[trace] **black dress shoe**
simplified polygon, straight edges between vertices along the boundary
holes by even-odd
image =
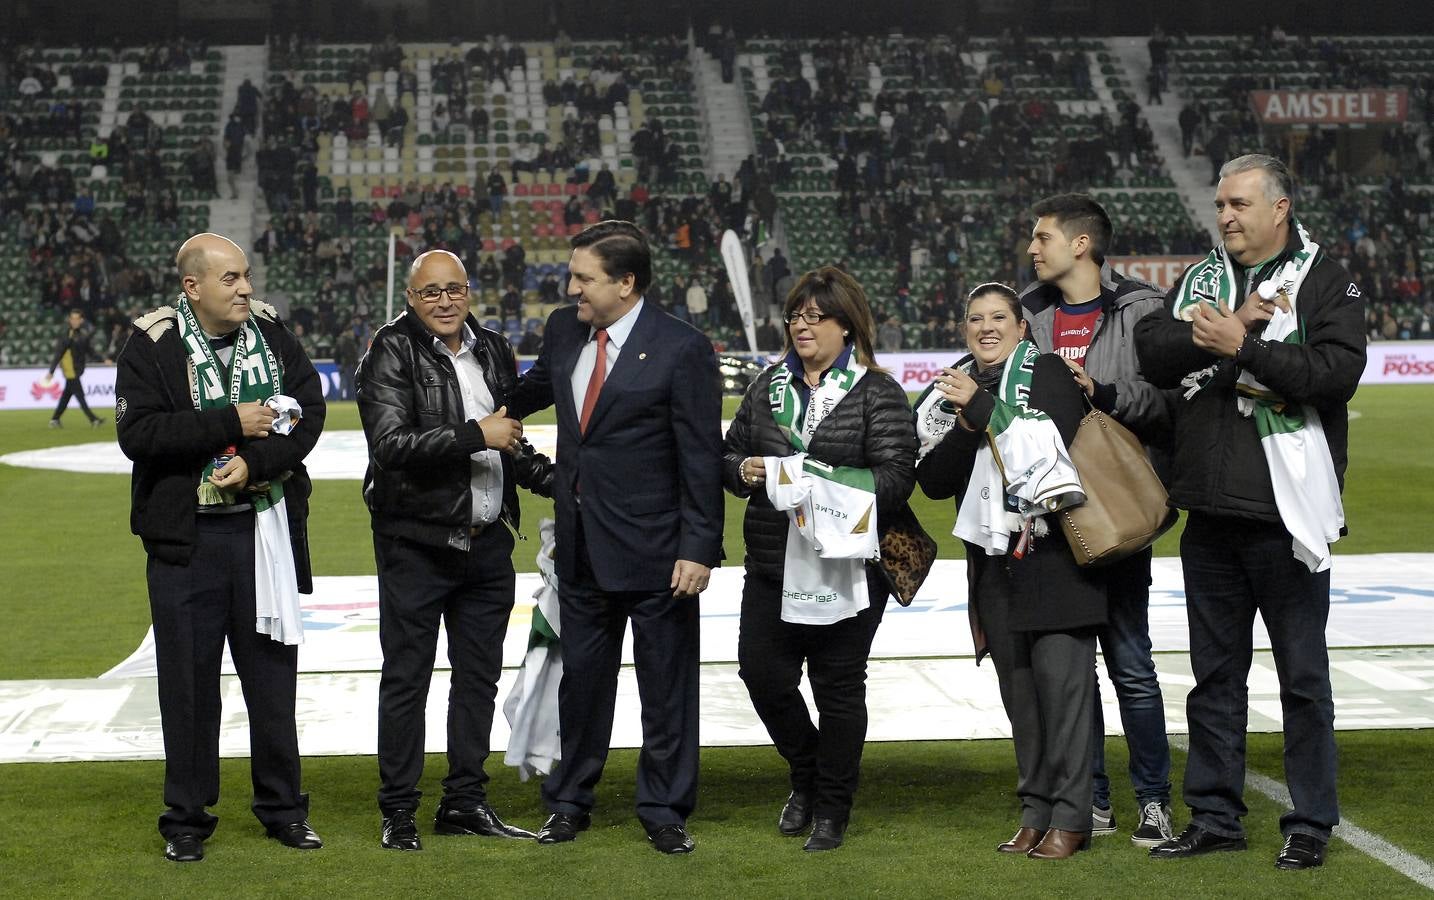
[[[788,836],[797,836],[803,833],[811,824],[813,815],[810,796],[804,793],[793,791],[789,796],[782,810],[779,818],[778,827],[781,834]]]
[[[808,852],[817,852],[833,850],[842,845],[847,824],[845,821],[822,817],[814,817],[812,831],[802,849]]]
[[[175,862],[194,862],[204,859],[203,840],[197,835],[189,833],[180,833],[167,841],[164,853],[166,859]]]
[[[648,828],[648,838],[655,849],[664,854],[683,854],[692,852],[696,847],[684,825],[678,824],[665,824]]]
[[[414,810],[401,809],[383,818],[381,843],[383,848],[404,851],[418,851],[422,849],[417,829]]]
[[[550,815],[537,834],[537,841],[541,844],[554,844],[573,841],[579,832],[587,830],[591,824],[591,817],[587,814],[571,814],[558,812]]]
[[[1151,859],[1163,859],[1186,858],[1214,852],[1233,851],[1242,851],[1248,848],[1246,838],[1232,838],[1216,835],[1191,823],[1179,836],[1155,846],[1148,852]]]
[[[1300,870],[1322,866],[1324,859],[1325,843],[1310,835],[1299,833],[1295,833],[1288,836],[1282,849],[1276,859],[1276,868],[1288,870]]]
[[[294,849],[309,850],[320,849],[323,845],[321,838],[313,831],[307,821],[299,821],[277,828],[268,830],[269,837],[276,839],[283,845]]]
[[[434,833],[446,835],[472,835],[531,840],[537,836],[533,833],[504,823],[485,800],[470,809],[461,809],[441,804],[435,818]]]

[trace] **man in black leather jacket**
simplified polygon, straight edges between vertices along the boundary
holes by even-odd
[[[486,802],[486,762],[504,637],[514,599],[515,577],[511,559],[519,517],[516,484],[546,495],[550,489],[551,464],[522,439],[522,424],[507,416],[506,405],[516,380],[516,360],[506,338],[480,326],[467,309],[468,276],[458,258],[445,250],[419,255],[409,275],[408,310],[377,331],[357,373],[357,396],[370,454],[363,495],[372,516],[380,596],[380,639],[384,658],[379,696],[378,748],[383,847],[401,850],[421,850],[415,821],[424,748],[424,715],[440,620],[444,620],[452,669],[448,722],[448,771],[434,832],[532,839],[530,832],[503,823]]]

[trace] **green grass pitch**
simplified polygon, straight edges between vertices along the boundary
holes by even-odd
[[[600,792],[595,829],[571,846],[549,848],[429,835],[422,855],[387,854],[377,847],[376,765],[372,757],[307,758],[306,785],[313,796],[313,822],[329,845],[319,853],[301,854],[265,840],[248,810],[247,760],[225,760],[220,829],[199,866],[165,864],[153,823],[161,807],[160,762],[7,765],[0,768],[0,808],[10,823],[0,844],[0,889],[13,896],[133,896],[142,895],[364,897],[415,891],[437,895],[734,896],[843,894],[903,896],[1149,896],[1154,895],[1409,896],[1418,886],[1339,842],[1323,871],[1276,873],[1271,862],[1279,844],[1276,806],[1249,791],[1251,851],[1185,862],[1152,863],[1127,838],[1135,812],[1124,775],[1124,744],[1107,742],[1122,834],[1096,840],[1094,851],[1058,865],[1006,858],[992,849],[1015,829],[1014,768],[1008,741],[870,744],[847,847],[811,857],[775,831],[775,817],[786,790],[782,763],[770,748],[705,749],[702,793],[692,825],[699,849],[688,859],[666,859],[648,849],[630,810],[634,753],[616,751]],[[149,625],[142,549],[128,529],[128,478],[0,467],[0,540],[6,627],[0,629],[0,679],[92,678],[128,655]],[[1336,547],[1338,553],[1430,552],[1434,542],[1434,385],[1363,387],[1355,399],[1345,506],[1351,534]],[[1428,860],[1434,841],[1423,828],[1420,801],[1434,744],[1429,732],[1340,733],[1342,805],[1347,818]],[[372,574],[371,535],[357,482],[318,481],[310,526],[316,575]],[[0,412],[0,453],[113,437],[78,427],[48,431],[46,411]],[[494,760],[492,796],[501,811],[531,828],[543,817],[538,791]],[[913,505],[948,557],[960,554],[949,533],[955,507],[916,495]],[[531,571],[537,521],[551,511],[545,500],[524,496],[524,530],[530,538],[514,551],[517,568]],[[1251,738],[1250,768],[1281,779],[1279,736]],[[727,498],[727,564],[741,565],[741,504]],[[329,430],[359,428],[353,404],[331,406]],[[442,757],[431,757],[423,785],[431,800],[440,792]],[[1161,556],[1177,552],[1178,528],[1156,547]],[[1176,792],[1183,755],[1176,753]]]

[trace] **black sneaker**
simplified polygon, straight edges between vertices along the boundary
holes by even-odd
[[[1092,806],[1092,825],[1091,832],[1092,836],[1104,836],[1116,833],[1116,822],[1112,808],[1106,807]]]
[[[1132,843],[1143,847],[1152,848],[1174,837],[1169,804],[1153,800],[1142,804],[1139,823],[1131,836]]]

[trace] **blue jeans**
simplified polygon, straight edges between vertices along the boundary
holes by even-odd
[[[1108,622],[1098,635],[1107,670],[1118,699],[1121,719],[1129,754],[1129,775],[1139,805],[1154,800],[1169,804],[1171,793],[1170,775],[1171,761],[1161,691],[1154,664],[1148,622],[1151,551],[1147,550],[1109,569]],[[1105,770],[1105,731],[1098,678],[1094,689],[1094,727],[1092,769],[1094,806],[1109,807],[1110,783]]]
[[[1294,808],[1280,818],[1283,834],[1304,833],[1326,842],[1339,817],[1336,789],[1337,756],[1333,730],[1334,715],[1325,632],[1329,608],[1330,572],[1312,573],[1292,555],[1290,535],[1280,524],[1191,513],[1181,542],[1193,671],[1196,683],[1187,700],[1190,747],[1184,782],[1184,798],[1192,813],[1192,822],[1214,835],[1243,837],[1245,761],[1249,671],[1252,660],[1252,625],[1257,610],[1268,632],[1280,685],[1284,732],[1284,769]]]

